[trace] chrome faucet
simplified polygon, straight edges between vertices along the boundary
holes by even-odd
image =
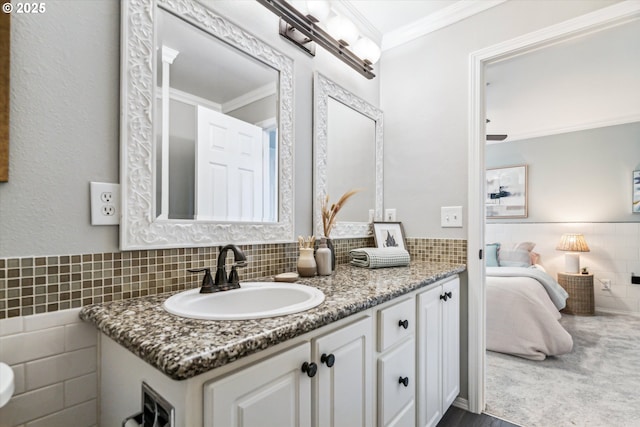
[[[227,245],[221,248],[217,262],[217,266],[215,280],[212,279],[211,273],[209,268],[197,269],[189,269],[188,272],[205,272],[200,291],[200,293],[211,293],[240,288],[239,280],[239,276],[237,271],[237,267],[243,267],[247,265],[246,255],[235,245]],[[225,266],[227,253],[230,249],[234,254],[234,262],[229,276],[227,277]]]

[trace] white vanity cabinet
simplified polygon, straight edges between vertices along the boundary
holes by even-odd
[[[323,426],[365,427],[372,425],[372,384],[371,366],[373,345],[373,331],[371,317],[366,317],[266,359],[222,378],[204,384],[204,427],[302,427],[314,425]]]
[[[325,427],[394,427],[435,426],[459,392],[459,278],[453,276],[342,319],[219,367],[181,381],[173,380],[105,335],[101,335],[101,426],[121,425],[124,418],[141,411],[140,390],[143,381],[175,408],[175,426],[236,427]]]
[[[318,365],[318,372],[315,390],[317,395],[315,401],[317,413],[317,426],[350,427],[363,427],[372,425],[373,400],[372,370],[373,332],[372,317],[368,317],[312,341],[313,353],[313,359]]]
[[[204,385],[204,427],[228,426],[295,427],[311,427],[311,378],[301,370],[302,363],[310,357],[310,343],[304,343],[223,378]]]
[[[417,295],[417,333],[418,337],[417,366],[418,381],[417,398],[420,403],[418,407],[418,426],[423,427],[435,426],[455,399],[459,392],[459,376],[460,284],[458,276]]]
[[[415,369],[415,297],[412,296],[377,311],[378,338],[377,345],[377,412],[377,425],[381,427],[415,427],[415,386],[416,382]]]

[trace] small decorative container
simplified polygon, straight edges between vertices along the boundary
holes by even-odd
[[[297,268],[298,272],[301,277],[315,277],[317,270],[317,265],[314,256],[314,248],[300,248],[300,253],[299,258],[297,264]]]
[[[326,238],[322,237],[318,248],[315,255],[317,266],[318,275],[324,276],[331,275],[332,271],[332,252],[328,247]]]

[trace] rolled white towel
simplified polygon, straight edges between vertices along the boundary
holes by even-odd
[[[394,247],[392,248],[363,248],[353,249],[350,251],[351,265],[368,268],[377,268],[401,266],[405,266],[409,264],[410,260],[410,254],[404,249]]]

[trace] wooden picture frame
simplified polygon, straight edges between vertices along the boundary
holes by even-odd
[[[516,165],[516,166],[488,169],[486,171],[486,193],[485,206],[487,219],[504,218],[526,218],[528,214],[527,189],[527,165]]]
[[[377,248],[396,247],[407,250],[403,226],[401,222],[373,222],[373,231],[375,244]]]

